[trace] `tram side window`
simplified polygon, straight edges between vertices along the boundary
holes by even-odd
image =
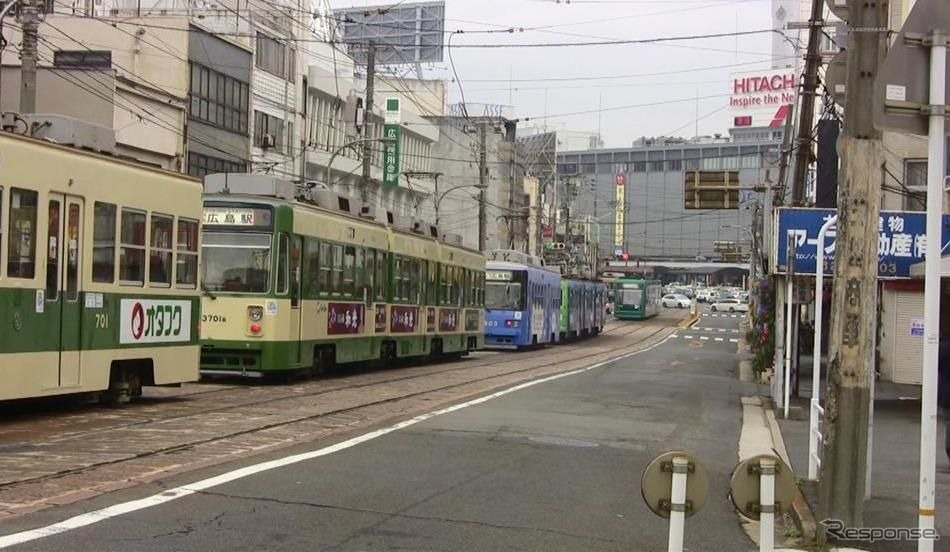
[[[366,286],[371,286],[371,280],[367,275],[366,249],[359,247],[355,249],[354,277],[355,281],[354,293],[358,300],[363,300],[365,290],[369,288]],[[365,297],[369,297],[369,291]]]
[[[38,192],[11,187],[10,195],[9,236],[7,270],[8,277],[32,279],[35,275],[36,231],[38,200]]]
[[[59,254],[61,222],[60,224],[61,203],[57,200],[50,200],[48,206],[48,232],[47,236],[48,244],[47,249],[46,272],[46,301],[56,301],[58,298],[59,286],[59,267],[60,259]]]
[[[329,289],[335,294],[339,294],[342,289],[343,267],[343,246],[339,245],[332,245],[331,248],[332,254],[331,277]]]
[[[325,242],[320,242],[319,246],[320,248],[319,259],[320,263],[319,268],[318,289],[320,294],[326,294],[331,292],[332,254],[332,249],[330,244]]]
[[[176,285],[181,288],[189,288],[193,289],[197,286],[198,276],[198,241],[199,225],[197,220],[178,219],[178,229],[177,255],[176,268]]]
[[[287,294],[289,287],[289,240],[287,234],[279,234],[277,264],[277,279],[276,292],[279,294]]]
[[[172,243],[173,217],[153,214],[151,218],[151,227],[149,277],[150,285],[158,287],[170,287],[172,275]]]
[[[355,264],[356,252],[355,248],[351,246],[344,247],[343,257],[342,286],[340,290],[345,296],[353,296],[355,293]]]
[[[429,305],[433,305],[437,304],[438,289],[437,284],[437,263],[433,261],[427,261],[427,272],[426,303]]]
[[[305,277],[303,280],[305,283],[304,295],[309,298],[315,297],[319,290],[320,258],[319,252],[320,244],[316,240],[306,239],[304,245],[305,267]]]
[[[370,299],[377,299],[379,298],[381,283],[377,280],[376,275],[377,252],[373,249],[365,249],[365,283],[367,287],[367,297]]]
[[[388,271],[388,253],[381,251],[377,251],[376,268],[376,273],[375,277],[376,285],[376,299],[382,301],[386,301],[388,290],[387,291],[388,281],[387,277]]]
[[[115,252],[116,230],[116,206],[112,204],[96,202],[94,209],[93,254],[93,281],[101,283],[113,283],[115,278]]]
[[[120,283],[124,285],[136,285],[140,286],[144,284],[146,241],[146,215],[142,212],[123,209],[121,223],[119,277]]]

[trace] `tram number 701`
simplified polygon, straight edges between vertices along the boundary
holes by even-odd
[[[109,318],[108,314],[96,314],[95,317],[96,322],[95,323],[95,327],[98,329],[108,329],[109,325]]]

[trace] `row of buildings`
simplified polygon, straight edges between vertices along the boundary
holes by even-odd
[[[327,1],[266,0],[195,2],[188,0],[162,0],[146,3],[124,0],[98,0],[94,2],[51,1],[39,29],[36,113],[76,119],[114,130],[116,155],[199,177],[218,172],[244,172],[264,174],[302,183],[319,183],[346,195],[361,196],[363,145],[371,145],[369,202],[399,215],[440,220],[446,232],[462,235],[467,245],[477,247],[479,204],[485,200],[486,248],[527,249],[528,223],[524,185],[525,167],[517,160],[515,124],[493,111],[482,117],[471,108],[463,115],[451,115],[443,81],[407,79],[392,71],[377,73],[369,136],[360,122],[366,89],[366,71],[334,44],[337,21]],[[0,109],[7,113],[19,111],[21,27],[8,16],[0,79]],[[400,104],[398,185],[383,186],[384,112],[394,98]],[[487,187],[480,198],[479,160],[484,149]]]

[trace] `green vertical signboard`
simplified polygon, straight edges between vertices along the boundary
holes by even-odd
[[[387,98],[386,105],[384,133],[385,143],[383,153],[383,185],[388,186],[398,186],[401,169],[401,123],[400,103],[398,98]]]

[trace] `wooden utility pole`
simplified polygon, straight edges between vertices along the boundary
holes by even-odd
[[[794,179],[792,189],[792,206],[802,206],[804,202],[805,185],[808,167],[812,156],[812,129],[814,121],[815,101],[818,82],[818,71],[820,63],[819,41],[822,30],[822,17],[825,4],[824,0],[812,0],[812,8],[809,23],[809,33],[805,61],[804,81],[801,88],[802,100],[800,114],[798,133],[795,143],[796,150],[794,171],[792,175]]]
[[[20,4],[20,20],[22,27],[21,72],[20,107],[21,114],[36,113],[36,94],[37,50],[38,32],[40,20],[37,0],[22,0]]]
[[[831,314],[831,325],[828,378],[828,398],[825,406],[824,447],[821,465],[819,500],[819,519],[833,518],[842,521],[847,527],[863,527],[867,458],[870,388],[870,378],[874,377],[877,300],[878,246],[882,155],[881,132],[874,127],[872,100],[875,79],[883,58],[886,33],[878,30],[887,26],[887,3],[880,0],[849,0],[849,49],[847,87],[848,98],[840,147],[842,168],[839,178],[839,205]]]
[[[364,205],[369,203],[369,192],[371,185],[372,140],[374,131],[372,119],[374,96],[375,62],[376,45],[371,41],[368,46],[367,61],[366,94],[364,109],[363,129],[364,135],[361,186],[360,184],[361,200]]]

